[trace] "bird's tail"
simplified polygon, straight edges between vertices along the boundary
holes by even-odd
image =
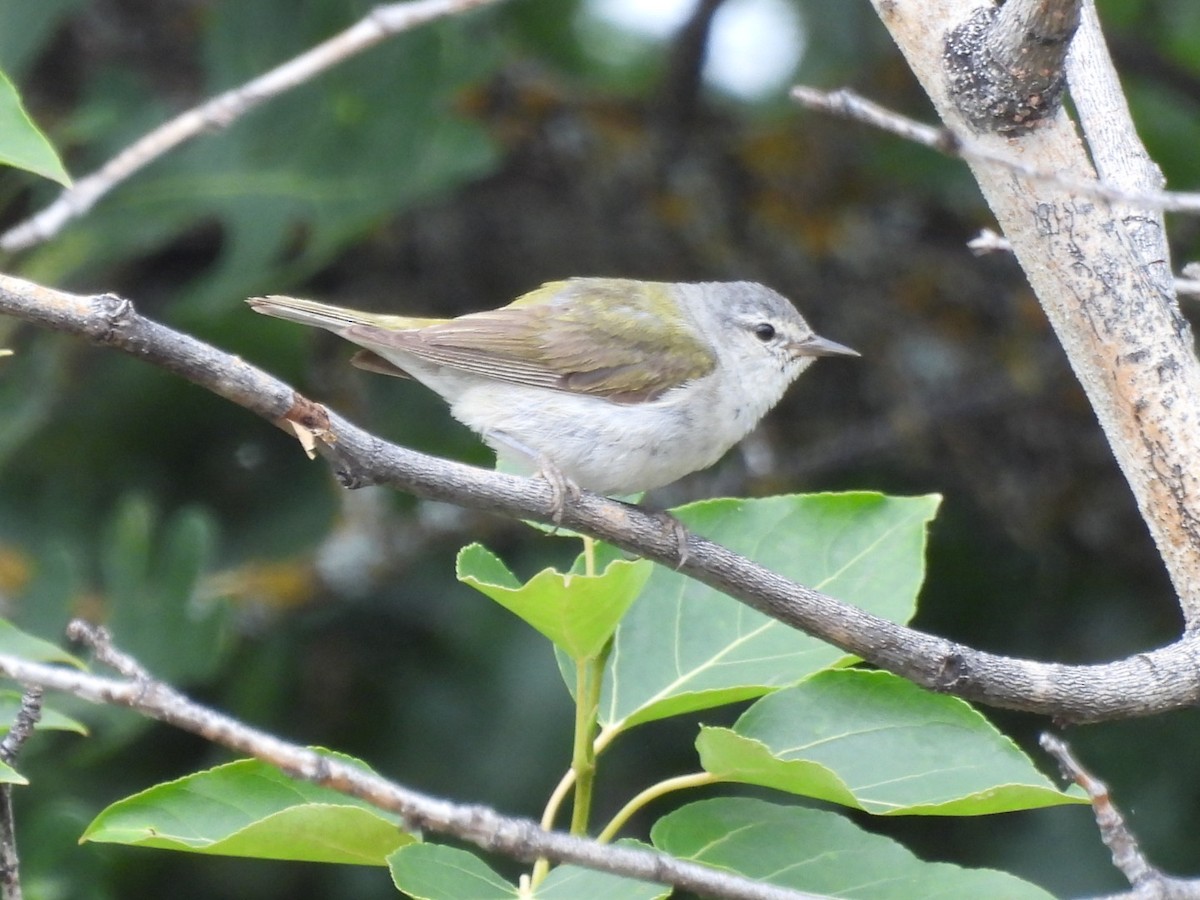
[[[271,295],[263,297],[253,297],[246,300],[254,311],[298,323],[323,328],[342,335],[349,327],[363,325],[390,331],[408,330],[423,327],[441,320],[416,318],[359,311],[304,299],[280,295]]]

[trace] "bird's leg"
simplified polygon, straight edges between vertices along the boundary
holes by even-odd
[[[562,518],[568,496],[572,502],[577,502],[581,497],[581,490],[578,485],[563,473],[561,469],[551,460],[543,454],[537,454],[537,475],[544,479],[549,485],[551,489],[552,520],[556,528],[562,524]]]
[[[534,477],[540,477],[547,482],[551,490],[551,500],[552,520],[556,528],[562,525],[562,518],[568,498],[574,503],[581,498],[581,488],[573,481],[545,454],[532,449],[505,433],[493,430],[486,433],[485,439],[494,446],[498,444],[521,457],[534,467]]]

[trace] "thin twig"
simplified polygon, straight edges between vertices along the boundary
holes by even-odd
[[[1189,630],[1172,645],[1108,664],[1075,666],[1033,662],[989,654],[891,622],[787,579],[703,537],[690,533],[682,546],[675,529],[653,514],[585,492],[562,512],[562,525],[679,571],[763,613],[928,688],[988,704],[1043,713],[1071,723],[1143,715],[1193,705],[1200,700],[1200,630]],[[293,436],[304,431],[347,488],[379,483],[422,497],[513,517],[549,522],[554,514],[552,491],[544,480],[517,477],[435,458],[389,443],[361,429],[245,361],[138,314],[130,302],[110,294],[85,298],[0,274],[0,313],[106,345],[170,371],[275,423]]]
[[[967,242],[967,246],[975,255],[980,256],[995,253],[1012,253],[1012,245],[1008,240],[990,228],[983,228],[977,236]]]
[[[1087,771],[1074,757],[1065,741],[1049,733],[1043,733],[1040,738],[1041,747],[1056,759],[1064,776],[1082,788],[1090,799],[1102,840],[1111,851],[1113,862],[1135,889],[1132,896],[1142,898],[1162,898],[1166,900],[1177,900],[1200,897],[1200,880],[1175,878],[1166,875],[1149,863],[1141,851],[1137,840],[1117,808],[1112,802],[1107,786]]]
[[[498,0],[416,0],[377,7],[348,29],[243,85],[224,92],[147,133],[90,174],[78,180],[46,208],[0,235],[0,250],[15,251],[26,249],[55,236],[66,224],[88,212],[100,198],[141,169],[173,149],[205,133],[223,129],[264,102],[302,84],[388,38],[442,17],[457,14]]]
[[[970,161],[992,163],[1023,177],[1070,190],[1085,196],[1151,209],[1200,215],[1200,193],[1190,192],[1142,191],[1123,188],[1093,179],[1081,178],[1037,167],[1006,154],[990,150],[977,140],[957,134],[948,128],[930,126],[883,107],[848,89],[823,91],[805,86],[794,86],[790,95],[805,107],[864,123],[933,149],[952,157]]]
[[[997,234],[989,228],[979,229],[979,233],[967,242],[967,248],[978,257],[986,256],[990,253],[1013,253],[1013,245],[1009,243],[1007,238]],[[1200,278],[1188,277],[1187,266],[1183,267],[1183,277],[1176,277],[1171,279],[1171,287],[1179,296],[1194,296],[1200,293]]]
[[[14,720],[10,726],[8,732],[0,742],[0,760],[9,765],[14,765],[21,748],[31,735],[41,718],[42,700],[42,691],[36,687],[29,687],[23,694],[20,706]]]
[[[0,788],[0,899],[5,900],[22,900],[23,895],[19,874],[19,860],[16,843],[16,832],[12,801],[13,784],[5,783]],[[0,759],[10,766],[14,764],[21,748],[28,739],[41,717],[43,688],[34,684],[24,691],[19,709],[4,738],[0,743]]]
[[[16,845],[16,832],[12,801],[13,785],[6,783],[0,786],[0,900],[22,900],[23,896],[20,878],[19,858]]]
[[[118,663],[126,678],[117,680],[0,654],[0,673],[7,677],[75,695],[87,701],[128,708],[274,766],[290,775],[364,800],[378,808],[401,815],[408,828],[450,835],[484,849],[528,861],[540,856],[619,875],[664,884],[707,895],[748,900],[818,900],[814,895],[768,884],[682,860],[655,851],[603,845],[595,841],[541,829],[535,821],[504,816],[485,806],[456,804],[428,796],[341,761],[289,743],[194,702],[161,681],[154,679],[137,661],[113,647],[104,630],[77,620],[69,628],[73,637],[92,646],[99,660]]]
[[[976,256],[980,256],[997,253],[1012,253],[1012,245],[1008,240],[991,229],[983,228],[978,235],[967,242],[967,246]],[[1172,289],[1180,296],[1191,296],[1200,295],[1200,279],[1188,275],[1187,267],[1185,267],[1183,277],[1175,277],[1172,281]]]

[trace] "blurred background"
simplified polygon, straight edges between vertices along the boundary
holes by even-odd
[[[859,349],[862,360],[816,365],[751,438],[719,465],[647,498],[660,507],[716,495],[857,489],[943,494],[917,626],[991,651],[1060,662],[1106,661],[1171,641],[1182,626],[1166,577],[1093,417],[1016,263],[1004,255],[973,257],[965,242],[993,222],[963,165],[858,126],[800,111],[786,97],[791,83],[855,88],[878,102],[930,121],[929,105],[868,4],[836,0],[515,0],[400,36],[150,167],[45,246],[0,261],[5,271],[73,291],[122,293],[144,312],[264,367],[391,441],[486,466],[490,454],[420,385],[351,370],[348,346],[327,335],[249,313],[245,296],[282,291],[375,310],[448,315],[499,305],[547,280],[586,274],[666,280],[758,279],[789,295],[820,333]],[[524,575],[573,556],[577,545],[507,521],[380,490],[345,492],[288,437],[245,412],[140,361],[3,320],[0,342],[17,353],[0,362],[0,603],[16,624],[54,641],[74,614],[107,621],[120,645],[193,695],[292,741],[340,748],[414,788],[535,818],[569,760],[571,709],[548,644],[452,576],[456,549],[481,539]],[[370,8],[366,0],[0,0],[0,63],[78,177],[146,131],[214,93],[238,85],[351,24]],[[115,798],[227,758],[198,739],[120,713],[55,700],[91,725],[94,736],[40,735],[27,747],[17,811],[27,897],[395,897],[383,871],[216,859],[75,842],[90,817]],[[1199,872],[1200,718],[1187,712],[1067,731],[1083,760],[1111,786],[1154,862],[1179,873]],[[1100,11],[1145,141],[1177,190],[1200,184],[1200,7],[1187,0],[1100,0]],[[1086,809],[1067,808],[978,820],[859,820],[928,858],[1005,868],[1066,896],[1122,889]],[[598,821],[652,780],[693,770],[695,721],[684,718],[639,727],[602,762]],[[54,185],[0,170],[0,226],[12,225],[56,196]],[[1034,756],[1041,718],[984,710]],[[1196,256],[1197,222],[1170,221],[1177,267]]]

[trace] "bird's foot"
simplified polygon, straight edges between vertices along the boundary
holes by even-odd
[[[497,450],[501,467],[505,460],[518,463],[514,468],[505,468],[506,471],[516,471],[526,475],[533,466],[533,477],[539,477],[547,482],[551,490],[551,516],[554,527],[552,534],[560,528],[567,501],[577,502],[581,496],[581,488],[564,473],[550,457],[533,449],[504,432],[491,430],[484,432],[485,440]]]
[[[690,534],[683,522],[670,512],[665,510],[653,513],[664,526],[664,530],[670,530],[675,543],[678,559],[674,570],[679,571],[688,560],[689,556],[688,542]]]
[[[615,500],[619,503],[639,512],[654,517],[662,526],[664,531],[669,532],[674,544],[678,559],[675,565],[675,571],[680,570],[688,561],[690,552],[688,546],[690,533],[684,523],[668,510],[651,510],[637,504],[624,500]]]
[[[572,502],[578,502],[582,495],[580,487],[566,475],[554,462],[544,455],[538,455],[537,476],[542,478],[549,484],[551,491],[551,517],[556,531],[562,524],[562,519],[568,499]]]

